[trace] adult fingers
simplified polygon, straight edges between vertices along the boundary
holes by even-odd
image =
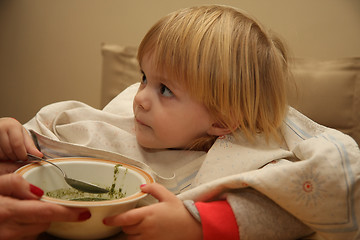
[[[20,227],[21,228],[20,230],[22,233],[22,239],[37,239],[33,237],[36,236],[43,232],[44,232],[49,228],[51,223],[49,222],[45,222],[47,223],[28,224],[21,224]]]
[[[38,235],[41,233],[37,233],[36,235],[31,236],[27,235],[22,238],[21,240],[37,240],[38,239]],[[44,232],[43,230],[42,232]]]
[[[15,222],[11,221],[7,221],[9,222],[2,223],[0,227],[1,236],[0,238],[3,239],[8,239],[15,240],[19,239],[24,240],[36,239],[37,235],[43,232],[49,227],[50,223],[34,224],[19,224]]]
[[[43,194],[43,191],[27,182],[23,177],[17,174],[14,173],[10,174],[0,175],[0,194],[4,196],[15,197],[13,198],[24,199],[36,199],[40,198]]]
[[[19,168],[25,165],[27,163],[23,162],[5,161],[1,161],[0,159],[0,175],[9,174],[9,173],[13,173]]]
[[[91,213],[87,209],[81,208],[72,208],[66,207],[59,205],[45,202],[37,200],[17,200],[11,199],[12,203],[8,208],[11,210],[12,216],[17,222],[24,224],[35,224],[46,223],[54,221],[71,221],[69,222],[83,221],[91,217]]]
[[[16,198],[23,199],[38,199],[43,194],[42,190],[26,182],[20,175],[14,174],[0,175],[0,194],[3,196],[10,196],[8,197],[0,197],[1,199],[0,206],[8,210],[13,218],[20,222],[27,223],[43,223],[53,221],[74,221],[85,220],[91,216],[90,212],[86,209],[80,208],[70,208],[37,200],[23,200],[21,201]]]
[[[168,201],[172,201],[177,200],[177,197],[163,186],[157,183],[152,183],[150,184],[142,185],[141,188],[142,191],[146,193],[150,194],[161,202]]]
[[[142,236],[143,235],[136,234],[132,235],[127,235],[126,239],[129,240],[144,240],[147,239]]]

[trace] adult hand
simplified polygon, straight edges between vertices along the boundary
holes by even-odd
[[[176,196],[161,185],[155,183],[140,187],[142,191],[150,194],[159,200],[159,203],[131,210],[122,214],[110,217],[104,219],[104,224],[112,226],[121,226],[123,231],[128,235],[128,240],[174,240],[181,239],[193,240],[202,239],[202,230],[201,225],[187,210],[181,201]]]
[[[0,159],[0,175],[11,173],[15,172],[17,169],[27,164],[26,162],[21,162],[15,161],[17,162],[11,161],[1,161]]]
[[[27,152],[37,156],[42,157],[43,155],[36,147],[31,137],[25,128],[16,119],[10,118],[0,118],[0,160],[20,160],[24,161],[27,160]]]
[[[68,208],[60,205],[48,203],[39,200],[43,194],[42,190],[30,184],[19,175],[15,174],[8,174],[0,176],[0,239],[5,240],[32,239],[36,239],[36,236],[47,229],[52,221],[80,221],[88,219],[91,215],[89,211],[85,209],[72,208]]]

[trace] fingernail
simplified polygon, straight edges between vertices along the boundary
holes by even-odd
[[[90,218],[91,216],[91,215],[90,211],[86,211],[81,213],[80,212],[78,219],[80,221],[84,221]]]
[[[39,197],[43,196],[44,192],[43,190],[38,187],[34,185],[30,184],[30,191],[34,194]]]
[[[146,184],[141,184],[140,187],[141,188],[146,186]]]

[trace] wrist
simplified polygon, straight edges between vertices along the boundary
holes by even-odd
[[[183,203],[186,208],[191,215],[200,223],[201,223],[201,220],[199,212],[195,205],[195,202],[192,200],[184,200]]]

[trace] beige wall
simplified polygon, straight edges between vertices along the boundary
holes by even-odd
[[[296,57],[323,59],[360,56],[360,0],[256,0],[212,1],[190,0],[173,1],[167,0],[135,0],[131,1],[119,0],[0,0],[0,117],[11,116],[25,123],[43,106],[53,102],[72,99],[82,101],[94,107],[100,107],[101,65],[100,46],[102,42],[136,46],[149,27],[158,19],[169,12],[179,8],[199,4],[220,3],[242,8],[255,16],[266,25],[282,35]]]

